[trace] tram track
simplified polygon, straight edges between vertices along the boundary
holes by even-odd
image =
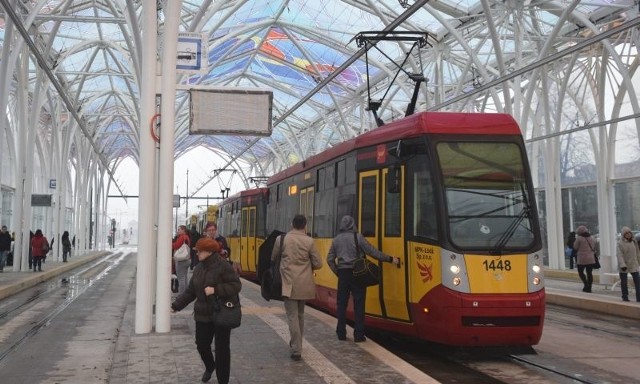
[[[375,334],[371,339],[442,383],[513,383],[530,382],[555,384],[560,383],[605,384],[629,382],[627,377],[598,364],[589,363],[592,359],[611,358],[594,351],[584,354],[579,342],[567,349],[565,342],[553,343],[553,348],[539,346],[522,348],[514,347],[451,347]],[[601,314],[586,314],[582,311],[553,306],[547,310],[545,323],[556,332],[568,333],[581,341],[587,338],[601,340],[605,343],[614,343],[628,341],[636,345],[640,339],[640,332],[637,325],[631,321]]]
[[[22,328],[18,337],[13,336],[9,342],[0,352],[0,363],[36,335],[69,306],[79,298],[95,284],[109,274],[109,272],[121,264],[128,254],[116,253],[101,258],[91,265],[78,267],[70,274],[58,279],[56,283],[44,282],[32,288],[36,293],[12,307],[0,313],[0,321],[10,320],[25,312],[39,303],[43,303],[48,300],[55,300],[56,304],[46,310],[46,313],[39,318],[31,321],[31,325],[26,329]],[[53,297],[62,289],[64,290],[64,299],[60,303],[58,298]],[[47,288],[42,290],[43,284]]]
[[[570,379],[572,383],[595,384],[599,384],[603,381],[598,381],[588,380],[582,377],[582,373],[572,373],[550,366],[536,362],[530,359],[525,358],[521,356],[513,355],[508,355],[507,358],[520,364],[534,368],[555,375],[565,378]]]

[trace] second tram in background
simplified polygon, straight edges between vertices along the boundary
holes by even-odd
[[[361,233],[377,248],[402,260],[401,269],[386,263],[381,264],[381,284],[367,289],[366,326],[444,344],[462,346],[509,346],[537,344],[542,334],[545,303],[541,238],[529,167],[521,131],[511,116],[503,114],[419,113],[376,129],[331,148],[271,177],[266,188],[244,191],[226,199],[220,206],[219,227],[232,246],[232,259],[241,263],[245,277],[256,279],[257,250],[272,230],[289,231],[292,217],[299,212],[308,218],[307,228],[324,260],[343,215],[353,215]],[[335,314],[337,280],[326,265],[316,273],[317,297],[312,303]],[[349,307],[348,316],[354,315]]]

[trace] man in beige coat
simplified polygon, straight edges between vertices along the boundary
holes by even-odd
[[[322,261],[311,237],[306,235],[306,217],[302,215],[296,215],[292,221],[292,228],[285,236],[281,251],[279,238],[276,240],[272,253],[272,261],[281,253],[280,271],[282,279],[282,295],[287,316],[290,335],[291,360],[300,361],[301,357],[304,323],[304,310],[306,300],[315,299],[316,287],[313,277],[313,271],[322,268]]]

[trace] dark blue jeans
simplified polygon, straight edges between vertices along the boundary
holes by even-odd
[[[354,330],[354,339],[358,339],[365,336],[364,326],[365,310],[366,287],[356,284],[353,278],[353,269],[338,269],[337,315],[338,320],[336,332],[339,337],[346,337],[346,310],[350,293],[353,298],[354,321],[355,319]]]
[[[627,272],[619,272],[620,279],[620,283],[622,294],[622,299],[628,299],[628,289]],[[631,274],[634,284],[636,296],[636,301],[640,302],[640,272],[633,272],[629,274]]]

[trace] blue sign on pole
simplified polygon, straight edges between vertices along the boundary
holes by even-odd
[[[176,70],[182,72],[194,72],[199,73],[207,68],[207,66],[205,62],[207,58],[204,47],[202,34],[193,33],[180,33],[178,37],[177,50],[177,59]]]

